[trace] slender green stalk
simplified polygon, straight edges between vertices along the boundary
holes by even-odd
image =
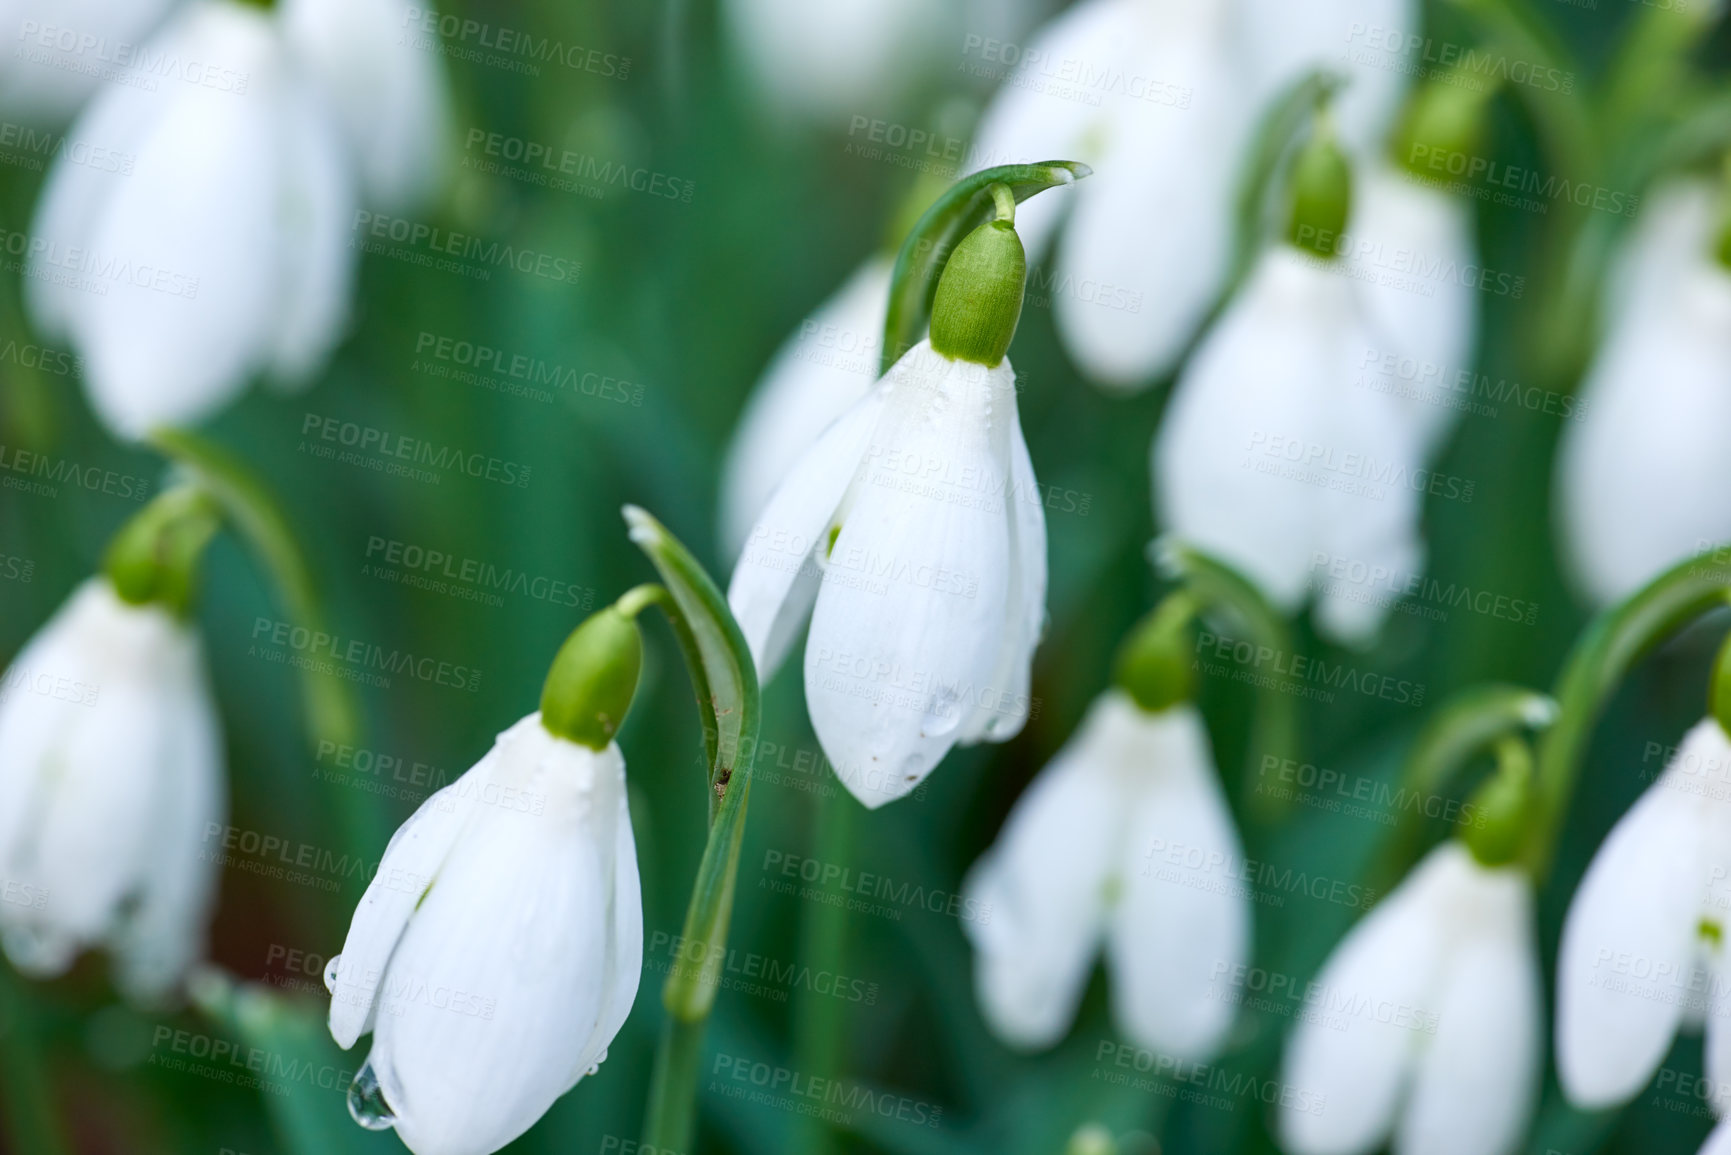
[[[695,1134],[695,1094],[699,1073],[705,1022],[692,1022],[669,1016],[664,1022],[653,1071],[643,1148],[683,1155],[691,1150],[691,1139]]]
[[[1536,826],[1528,848],[1527,863],[1535,878],[1543,878],[1549,871],[1558,833],[1568,808],[1586,750],[1604,705],[1637,661],[1699,616],[1731,601],[1731,569],[1698,556],[1678,564],[1619,605],[1600,613],[1579,637],[1558,680],[1554,696],[1560,707],[1558,719],[1545,735],[1538,749]]]
[[[796,1006],[793,1024],[795,1067],[814,1078],[833,1078],[840,1074],[843,1032],[848,1004],[839,998],[807,997]],[[809,906],[801,918],[800,955],[803,968],[811,974],[842,974],[847,940],[847,908],[839,903],[825,902]],[[828,796],[819,795],[816,803],[815,842],[831,860],[847,861],[852,854],[857,822],[855,798],[839,788]],[[812,1115],[796,1130],[791,1151],[797,1155],[829,1155],[835,1148],[828,1123]]]
[[[31,1008],[21,996],[12,973],[0,967],[0,1068],[6,1075],[0,1079],[0,1130],[11,1150],[39,1155],[69,1155],[71,1150],[64,1129],[55,1112],[51,1085],[45,1071]]]

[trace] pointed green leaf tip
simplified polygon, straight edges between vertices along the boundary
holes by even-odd
[[[641,668],[643,652],[642,636],[634,618],[615,605],[600,610],[580,625],[563,643],[548,672],[541,698],[541,724],[554,735],[599,751],[607,747],[621,726],[633,700]]]

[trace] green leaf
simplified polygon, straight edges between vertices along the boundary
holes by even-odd
[[[999,184],[1008,187],[1018,203],[1046,189],[1070,184],[1090,174],[1091,169],[1077,161],[1050,161],[1033,164],[999,166],[976,173],[955,183],[924,213],[903,243],[894,266],[879,373],[886,372],[906,350],[918,342],[930,317],[939,277],[951,253],[962,239],[993,216],[996,204],[990,187]]]

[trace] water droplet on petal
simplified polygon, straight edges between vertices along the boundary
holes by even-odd
[[[347,1094],[347,1105],[352,1118],[362,1127],[374,1131],[386,1130],[394,1126],[395,1116],[385,1099],[370,1061],[363,1065],[350,1084]]]
[[[929,701],[921,725],[922,735],[928,737],[941,737],[950,733],[959,726],[962,714],[953,691],[933,695]]]
[[[604,1048],[589,1067],[585,1073],[585,1077],[594,1076],[599,1070],[601,1064],[605,1062],[608,1056],[608,1051]]]
[[[330,957],[323,974],[323,980],[327,991],[334,994],[338,977],[341,954]]]

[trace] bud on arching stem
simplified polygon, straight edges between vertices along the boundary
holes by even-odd
[[[1521,736],[1510,734],[1499,738],[1495,746],[1497,765],[1492,775],[1471,798],[1477,820],[1463,832],[1463,839],[1476,861],[1487,867],[1507,866],[1520,858],[1524,849],[1532,814],[1534,759],[1528,743]]]
[[[1200,607],[1195,597],[1186,590],[1168,596],[1135,627],[1122,644],[1114,664],[1113,683],[1130,695],[1142,710],[1155,713],[1190,700],[1194,692],[1191,658],[1186,640],[1189,625]]]
[[[104,573],[123,602],[137,606],[160,604],[182,619],[187,616],[195,590],[199,558],[220,526],[221,514],[215,499],[199,484],[184,484],[165,490],[122,526],[110,542],[104,561]]]
[[[610,745],[632,704],[642,665],[643,641],[635,616],[644,607],[667,596],[660,586],[646,585],[633,588],[612,605],[599,610],[577,627],[561,646],[550,667],[540,698],[541,725],[556,736],[599,751]]]
[[[951,360],[962,360],[993,367],[1001,363],[1013,338],[1021,312],[1026,273],[1025,252],[1014,227],[1015,199],[1009,188],[1000,184],[991,187],[996,206],[996,217],[970,232],[957,246],[945,266],[937,286],[930,323],[931,348]]]
[[[1310,137],[1300,150],[1291,167],[1288,180],[1290,207],[1285,236],[1292,245],[1326,259],[1333,258],[1350,214],[1352,191],[1352,175],[1349,161],[1338,143],[1326,109],[1318,109]]]

